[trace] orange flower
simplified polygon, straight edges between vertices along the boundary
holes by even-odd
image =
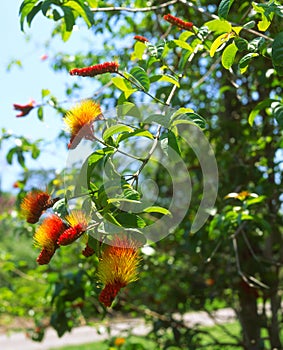
[[[53,206],[53,204],[59,199],[56,199],[52,200],[50,195],[46,192],[39,190],[35,189],[28,193],[27,194],[24,198],[21,203],[21,211],[23,215],[24,215],[28,223],[33,223],[31,224],[38,222],[39,219],[43,212],[47,209]]]
[[[102,255],[102,257],[98,267],[97,275],[99,280],[105,285],[99,297],[100,302],[104,304],[105,306],[110,307],[119,290],[128,284],[137,280],[137,269],[140,262],[140,258],[137,249],[137,243],[128,239],[124,236],[120,237],[116,236],[113,241],[111,246],[107,246]]]
[[[72,211],[67,217],[66,215],[66,220],[70,226],[69,228],[62,233],[58,239],[57,244],[60,245],[64,245],[62,246],[68,245],[72,243],[76,240],[86,231],[88,224],[88,220],[82,211]]]
[[[66,226],[62,220],[56,215],[52,214],[43,220],[41,224],[37,229],[34,236],[34,240],[35,246],[42,248],[42,250],[37,260],[39,264],[45,264],[49,262],[55,251],[58,248],[57,241],[60,235],[66,230]]]
[[[36,101],[32,100],[27,104],[23,105],[17,104],[13,104],[14,109],[19,111],[21,112],[17,114],[16,117],[23,117],[29,114],[29,113],[35,106],[35,102]]]
[[[125,338],[119,337],[117,337],[114,341],[114,345],[119,347],[123,345],[126,341]]]
[[[163,18],[168,22],[174,25],[177,25],[179,28],[187,30],[192,30],[193,26],[193,24],[192,22],[188,22],[181,20],[181,19],[171,15],[172,14],[167,14],[166,16],[165,14]]]
[[[95,139],[93,133],[93,122],[96,120],[102,119],[102,114],[101,110],[100,105],[91,100],[85,100],[66,113],[64,121],[71,134],[71,138],[70,142],[68,146],[70,148],[74,148],[78,145],[82,138],[93,140]]]
[[[74,75],[83,76],[83,77],[88,76],[93,77],[97,75],[102,74],[109,72],[110,73],[114,73],[118,71],[119,64],[116,62],[106,62],[104,63],[95,65],[87,67],[79,68],[75,68],[69,71],[70,75]]]

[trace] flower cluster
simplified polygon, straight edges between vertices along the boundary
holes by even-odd
[[[70,143],[68,144],[68,148],[74,148],[78,145],[82,138],[85,138],[91,140],[95,140],[94,135],[93,125],[94,121],[99,120],[103,118],[102,112],[99,104],[94,102],[93,100],[85,100],[75,106],[67,112],[64,118],[64,121],[71,135]]]
[[[116,62],[106,62],[104,63],[95,65],[87,67],[79,68],[75,68],[69,71],[70,75],[76,75],[85,77],[86,76],[93,77],[100,74],[108,73],[114,73],[118,71],[119,64]]]
[[[49,263],[56,250],[61,246],[69,245],[75,241],[84,234],[87,229],[89,218],[81,211],[74,210],[62,220],[60,217],[53,213],[54,214],[47,215],[38,227],[34,235],[34,240],[35,246],[40,247],[41,251],[37,259],[37,261],[40,265]],[[34,189],[24,197],[21,203],[21,211],[27,222],[33,224],[38,222],[41,216],[47,209],[52,207],[59,199],[59,198],[52,199],[49,193],[40,190]],[[82,253],[87,257],[94,254],[94,250],[86,242],[86,246]]]
[[[149,42],[149,40],[143,36],[137,35],[135,35],[134,38],[135,40],[143,43],[148,42]]]
[[[23,117],[29,114],[29,113],[35,106],[35,100],[34,102],[33,100],[28,103],[24,105],[17,104],[13,104],[13,106],[15,110],[19,111],[21,112],[17,114],[16,117]]]
[[[165,14],[163,18],[168,22],[174,25],[177,25],[180,29],[191,30],[192,30],[193,26],[193,24],[192,22],[188,22],[181,20],[181,19],[171,15],[172,14],[167,14],[166,16]]]
[[[21,203],[21,211],[27,222],[33,224],[37,222],[44,211],[53,206],[54,204],[58,199],[59,198],[53,199],[52,199],[49,193],[39,190],[35,189],[33,190],[27,194]]]
[[[112,245],[107,246],[103,252],[98,268],[97,274],[99,281],[103,283],[104,287],[99,297],[100,302],[104,304],[106,307],[110,307],[113,301],[120,290],[128,284],[137,280],[137,271],[140,261],[137,242],[131,240],[124,236],[118,236],[118,235],[113,238]]]
[[[120,290],[120,289],[137,280],[138,268],[141,259],[138,251],[139,243],[121,233],[114,236],[111,245],[107,245],[101,254],[100,260],[98,265],[97,274],[98,280],[104,285],[99,297],[100,302],[109,308]],[[63,219],[54,213],[47,214],[35,231],[34,238],[34,244],[41,249],[40,253],[37,259],[39,265],[48,264],[57,250],[62,246],[70,245],[83,235],[86,237],[86,245],[82,252],[85,257],[90,257],[96,253],[94,249],[89,245],[88,238],[88,234],[84,235],[88,228],[88,223],[90,219],[81,210],[73,210],[67,215]],[[33,223],[37,222],[45,210],[50,207],[58,199],[52,200],[49,193],[38,190],[33,190],[26,195],[21,204],[22,209],[28,222]]]

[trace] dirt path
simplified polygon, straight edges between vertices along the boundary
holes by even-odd
[[[76,345],[103,340],[108,338],[107,325],[98,328],[86,326],[73,329],[71,333],[65,334],[62,338],[58,338],[56,332],[52,329],[48,329],[43,342],[38,343],[28,339],[24,333],[16,333],[8,335],[0,335],[0,350],[49,350],[55,347],[59,347],[69,345]],[[215,324],[215,322],[224,323],[230,322],[235,319],[235,315],[233,309],[222,309],[214,313],[213,319],[204,312],[194,312],[186,314],[183,319],[188,326],[193,326],[197,324],[207,326],[211,326]],[[150,331],[150,327],[144,323],[143,319],[135,318],[137,319],[112,320],[110,325],[111,331],[111,336],[117,336],[127,332],[137,335],[145,335]]]

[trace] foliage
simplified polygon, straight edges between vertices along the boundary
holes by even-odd
[[[97,314],[105,312],[97,300],[101,286],[93,283],[101,249],[100,243],[118,231],[123,231],[145,244],[146,228],[166,218],[176,215],[170,202],[174,188],[170,172],[161,164],[156,164],[154,156],[159,150],[163,158],[171,161],[176,174],[183,159],[189,171],[192,191],[191,202],[174,233],[161,240],[155,240],[150,250],[143,246],[144,260],[140,280],[130,288],[125,289],[114,302],[113,309],[144,313],[152,321],[155,342],[163,349],[197,348],[201,331],[189,328],[175,317],[176,313],[182,315],[190,310],[210,309],[215,300],[225,301],[227,305],[237,309],[242,329],[242,339],[238,344],[245,349],[257,349],[262,347],[261,329],[267,329],[270,348],[282,348],[279,334],[282,323],[279,313],[282,287],[282,192],[281,188],[282,172],[280,150],[282,146],[282,21],[282,5],[276,0],[260,3],[244,1],[239,5],[233,1],[201,1],[201,9],[186,0],[164,3],[157,2],[142,10],[142,2],[136,0],[131,6],[129,1],[120,2],[118,7],[98,1],[28,1],[24,0],[20,9],[22,29],[25,21],[30,25],[39,12],[57,23],[52,35],[60,34],[64,41],[68,39],[77,20],[83,21],[90,29],[90,36],[95,42],[95,33],[111,34],[105,39],[103,52],[78,53],[72,60],[61,52],[51,65],[54,70],[68,71],[119,57],[117,71],[96,76],[92,95],[98,97],[105,110],[115,106],[115,117],[95,121],[95,140],[93,151],[77,169],[70,163],[67,184],[57,190],[61,199],[52,209],[64,219],[75,199],[78,206],[94,214],[88,241],[97,254],[83,263],[77,255],[76,267],[64,266],[64,274],[59,271],[49,277],[52,310],[51,323],[60,336],[73,327],[77,316],[72,310],[73,303],[82,302],[88,305],[81,310],[87,319],[92,312]],[[201,203],[203,190],[202,156],[197,147],[202,145],[202,140],[189,131],[183,139],[180,129],[184,124],[204,131],[215,153],[219,171],[219,194],[214,207],[208,206],[210,218],[196,233],[192,228]],[[27,171],[23,158],[24,152],[30,152],[34,158],[39,156],[40,143],[31,144],[23,137],[21,143],[8,152],[7,158],[11,163],[15,153],[19,162]],[[192,30],[181,30],[162,19],[169,11],[181,18],[193,20]],[[52,105],[60,114],[64,114],[58,98],[51,96],[50,92],[43,92],[44,103],[33,106],[38,109],[38,118],[42,119],[46,105],[53,101]],[[140,182],[151,178],[158,184],[159,194],[152,204],[149,190],[144,194]],[[81,89],[78,84],[65,93],[70,98]],[[141,42],[130,39],[136,34],[144,36],[148,41]],[[159,107],[146,111],[143,103]],[[267,304],[271,305],[271,318],[266,312]],[[73,77],[78,82],[91,77]],[[53,258],[60,263],[61,251]],[[75,249],[77,242],[63,251]],[[4,130],[2,139],[8,138]],[[181,208],[183,203],[180,195],[179,202]],[[24,185],[19,194],[24,195]],[[32,111],[26,118],[32,118]]]

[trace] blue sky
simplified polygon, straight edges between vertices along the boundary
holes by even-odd
[[[55,73],[49,66],[55,51],[46,51],[44,44],[49,38],[54,24],[39,14],[35,18],[31,28],[26,27],[26,32],[31,38],[27,41],[25,35],[21,32],[18,13],[22,0],[8,2],[4,10],[0,12],[1,33],[0,76],[1,93],[0,106],[0,129],[4,128],[19,136],[24,136],[32,140],[44,138],[52,143],[45,148],[42,157],[35,161],[29,161],[27,166],[35,168],[63,167],[67,156],[66,146],[55,143],[55,137],[64,126],[60,117],[50,108],[46,109],[43,122],[38,121],[36,110],[32,111],[29,115],[23,118],[16,118],[17,111],[13,110],[13,103],[26,104],[32,99],[39,103],[41,102],[41,88],[48,89],[60,100],[66,100],[64,93],[66,85],[71,83],[74,78],[64,73]],[[5,160],[7,150],[16,144],[6,141],[0,150],[1,182],[1,190],[10,191],[21,170],[15,161],[11,167]],[[63,43],[59,38],[52,40],[52,49],[70,52],[87,49],[89,31],[82,29],[74,32],[67,43]],[[11,70],[7,72],[7,66],[11,61],[17,59],[22,62],[23,68],[13,66]],[[40,58],[45,54],[49,55],[45,61]]]

